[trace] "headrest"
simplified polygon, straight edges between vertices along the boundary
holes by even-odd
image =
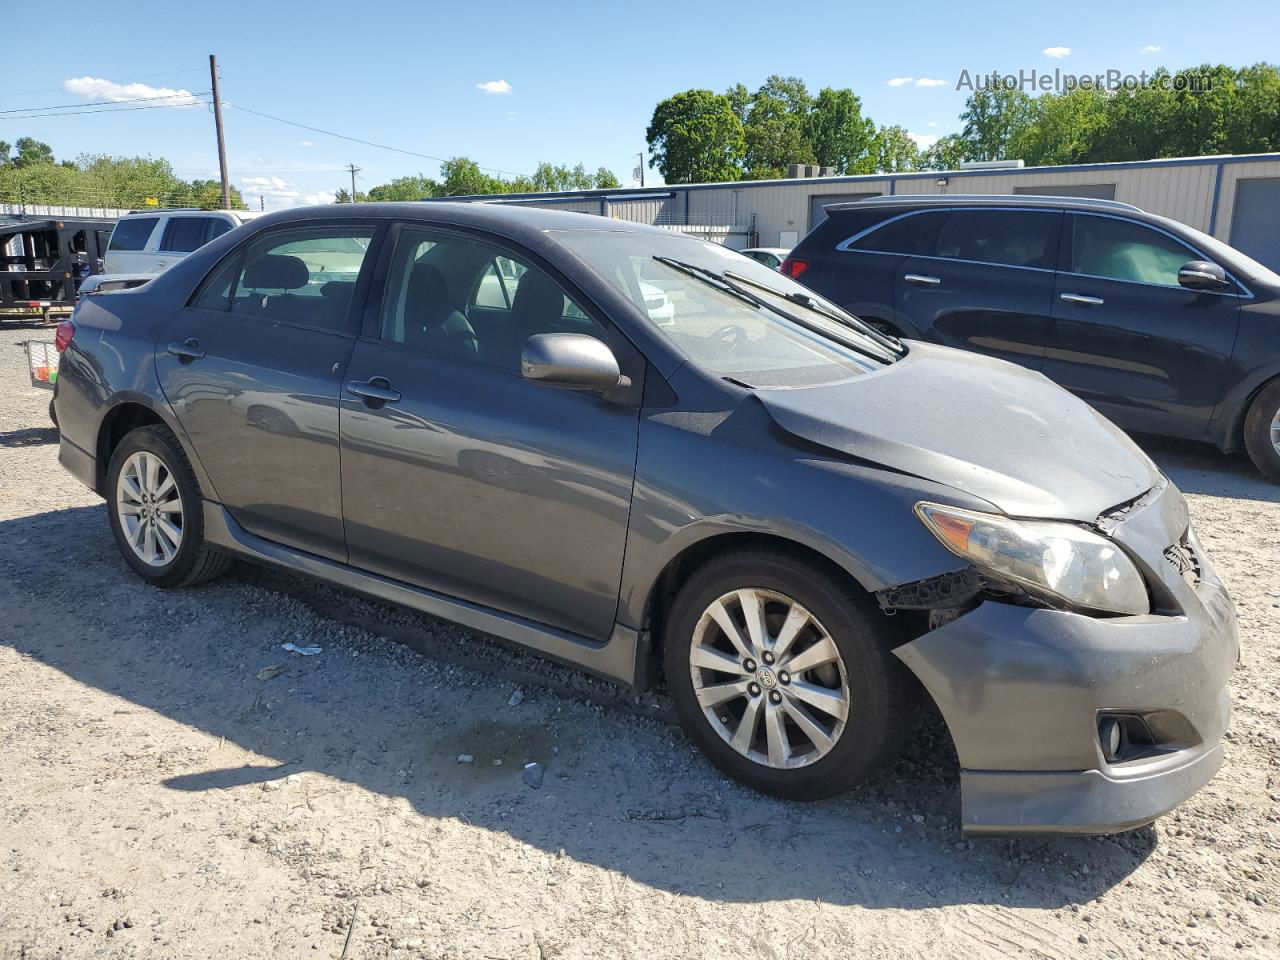
[[[245,270],[241,286],[250,289],[278,289],[293,290],[305,287],[309,281],[310,273],[304,261],[297,257],[288,255],[266,254],[258,257],[250,263]]]
[[[412,269],[406,295],[406,302],[419,311],[435,306],[442,307],[447,303],[448,291],[443,275],[437,267],[430,263],[419,262]]]
[[[559,318],[564,312],[564,293],[553,281],[540,271],[530,269],[521,277],[512,306],[512,314],[519,322],[530,322],[545,318]]]

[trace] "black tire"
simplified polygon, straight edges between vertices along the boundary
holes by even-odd
[[[213,549],[203,540],[203,499],[193,470],[177,439],[166,426],[152,425],[133,430],[120,441],[112,455],[107,474],[106,497],[111,528],[121,555],[133,571],[149,584],[163,588],[191,586],[219,577],[230,565],[230,557]],[[155,565],[148,563],[130,545],[119,510],[117,493],[120,475],[130,457],[142,451],[159,459],[164,468],[173,479],[181,504],[181,541],[172,558],[166,563]]]
[[[725,774],[761,792],[790,800],[817,800],[837,795],[864,783],[895,756],[914,713],[914,695],[908,672],[891,652],[898,635],[892,625],[857,586],[812,560],[782,551],[747,549],[729,552],[703,565],[681,586],[664,628],[664,669],[682,726],[701,751]],[[848,686],[848,712],[843,730],[827,753],[801,766],[782,768],[745,756],[727,742],[703,711],[691,676],[690,653],[696,628],[704,612],[716,600],[740,588],[752,588],[792,598],[822,624],[839,652]],[[786,690],[778,673],[778,687],[769,689],[769,697]],[[761,721],[761,737],[767,723]]]
[[[1271,434],[1272,423],[1280,414],[1280,378],[1266,385],[1255,398],[1246,416],[1244,434],[1246,449],[1255,466],[1270,480],[1280,484],[1280,451],[1276,447]]]

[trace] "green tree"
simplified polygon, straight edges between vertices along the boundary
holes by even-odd
[[[743,125],[728,97],[715,94],[708,90],[688,90],[661,101],[656,107],[646,134],[652,163],[660,170],[668,183],[694,183],[735,179],[741,172],[741,165],[746,149]]]
[[[902,126],[880,127],[875,136],[872,145],[872,152],[875,159],[874,168],[876,172],[885,173],[911,172],[921,168],[919,152],[915,142]]]
[[[940,138],[920,154],[919,165],[921,169],[938,170],[954,170],[959,168],[962,163],[970,160],[967,142],[960,134],[950,134]]]
[[[1094,143],[1111,122],[1107,94],[1097,90],[1076,89],[1059,95],[1047,93],[1033,100],[1024,123],[1010,133],[1007,146],[1007,159],[1021,158],[1031,166],[1080,163],[1087,157]]]
[[[840,175],[872,172],[873,164],[870,148],[875,135],[875,127],[871,120],[863,116],[860,99],[849,89],[824,88],[819,93],[808,116],[807,131],[816,161],[820,165],[833,167]]]
[[[500,193],[507,192],[507,185],[499,179],[483,173],[476,162],[465,157],[455,157],[442,163],[440,172],[442,180],[440,195],[445,197]]]
[[[979,90],[968,96],[961,118],[964,122],[963,137],[967,141],[970,159],[980,161],[1013,159],[1008,152],[1011,142],[1032,119],[1034,111],[1031,97],[1022,91],[999,88],[993,90]]]
[[[601,166],[596,172],[594,176],[594,186],[598,189],[611,189],[620,187],[621,185],[615,174],[610,170]]]
[[[53,151],[49,145],[30,137],[23,137],[16,141],[17,154],[12,161],[14,165],[20,168],[55,163]]]
[[[374,202],[391,201],[414,201],[439,195],[440,186],[434,179],[418,174],[394,179],[388,183],[371,187],[367,194],[367,199]]]
[[[725,93],[725,97],[729,100],[732,110],[745,125],[752,100],[752,95],[746,86],[740,82],[730,87]]]
[[[745,158],[746,176],[750,179],[769,179],[785,177],[787,165],[793,163],[817,163],[814,148],[806,130],[813,101],[802,81],[796,77],[770,76],[753,97],[744,130],[746,147]]]
[[[0,140],[0,168],[11,165],[12,161],[11,153],[12,149],[12,145],[6,141]]]

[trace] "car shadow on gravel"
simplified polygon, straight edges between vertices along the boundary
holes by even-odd
[[[837,800],[799,805],[761,796],[724,779],[696,754],[678,729],[658,719],[638,717],[621,690],[615,706],[563,694],[531,682],[518,686],[484,672],[418,655],[399,644],[312,622],[309,629],[326,634],[321,655],[295,657],[278,649],[284,640],[310,641],[298,628],[311,614],[293,598],[256,585],[252,570],[201,588],[171,592],[146,587],[130,575],[116,553],[100,506],[70,509],[0,522],[0,601],[9,614],[2,642],[72,678],[215,738],[206,755],[183,752],[179,772],[128,773],[181,792],[227,791],[248,801],[260,790],[309,790],[307,802],[289,801],[290,817],[324,817],[325,778],[346,781],[374,794],[407,800],[424,825],[445,819],[506,834],[546,853],[622,873],[649,887],[708,900],[773,904],[796,899],[882,908],[926,908],[958,903],[1050,907],[1086,903],[1123,881],[1152,853],[1158,838],[1151,827],[1115,837],[1024,840],[965,839],[958,830],[959,802],[954,756],[940,720],[927,717],[894,767],[862,790]],[[490,643],[421,617],[424,642],[460,647]],[[364,810],[376,821],[380,806],[355,807],[335,800],[334,817]],[[523,776],[528,761],[543,768],[537,788]],[[256,755],[251,763],[235,762],[236,746]],[[290,784],[292,774],[303,774],[306,788]],[[363,828],[347,820],[344,832]]]
[[[57,427],[46,427],[26,428],[5,432],[0,432],[0,447],[26,447],[59,443],[59,435]]]

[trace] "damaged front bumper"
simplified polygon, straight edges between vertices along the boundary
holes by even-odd
[[[1202,787],[1219,768],[1230,709],[1227,685],[1238,651],[1233,604],[1189,530],[1184,498],[1171,483],[1109,530],[1141,568],[1156,602],[1152,614],[1104,619],[1068,611],[1027,607],[990,600],[897,649],[896,653],[930,691],[950,730],[960,760],[963,827],[971,833],[1109,833],[1133,828],[1162,815]],[[1103,719],[1119,715],[1143,731],[1147,741],[1119,755],[1110,755],[1101,730]]]

